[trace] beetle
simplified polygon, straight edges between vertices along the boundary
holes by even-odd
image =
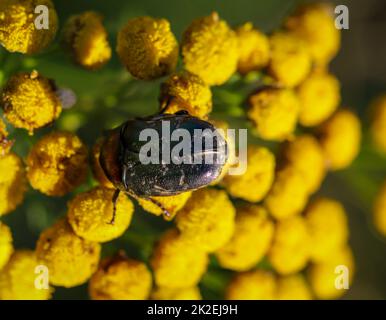
[[[114,129],[107,132],[105,140],[101,147],[99,162],[106,176],[116,188],[113,198],[113,216],[110,223],[114,223],[117,199],[121,191],[135,198],[143,198],[152,202],[162,210],[165,216],[170,217],[170,213],[153,196],[170,196],[205,187],[217,179],[220,175],[228,158],[228,145],[223,135],[215,135],[211,144],[207,145],[203,138],[199,141],[203,147],[198,152],[191,147],[190,159],[200,156],[211,155],[215,161],[208,163],[204,161],[199,163],[186,161],[178,164],[174,162],[144,163],[140,160],[141,150],[148,141],[141,141],[140,134],[145,129],[152,129],[161,134],[164,124],[168,121],[171,133],[177,129],[184,129],[190,133],[190,142],[193,146],[196,141],[195,129],[208,130],[213,133],[217,130],[211,123],[193,116],[185,111],[179,111],[174,114],[161,113],[145,117],[131,119]],[[171,141],[169,150],[162,149],[162,137],[156,142],[159,146],[159,158],[164,160],[165,152],[171,157],[171,151],[180,141]]]

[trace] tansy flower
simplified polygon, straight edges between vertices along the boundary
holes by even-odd
[[[312,299],[312,295],[309,286],[301,274],[296,274],[294,275],[278,277],[277,282],[277,289],[276,298],[279,300],[308,300]]]
[[[346,213],[342,204],[334,200],[327,198],[319,198],[310,203],[305,213],[305,217],[310,236],[311,242],[310,251],[311,259],[316,262],[327,261],[336,248],[343,246],[348,241],[348,227]]]
[[[335,299],[340,297],[346,293],[348,290],[343,288],[344,283],[338,279],[339,275],[340,275],[343,281],[343,275],[342,270],[348,271],[348,284],[350,288],[351,286],[355,270],[354,259],[350,247],[344,246],[345,247],[335,248],[335,253],[325,262],[311,265],[308,271],[308,279],[312,288],[313,292],[318,299]],[[348,269],[337,269],[337,267],[344,267]],[[337,284],[342,286],[341,288],[337,288]]]
[[[373,215],[374,224],[377,229],[382,235],[386,236],[386,183],[384,183],[384,184],[378,193],[374,204]]]
[[[220,19],[217,13],[213,12],[211,15],[194,20],[184,33],[181,46],[183,59],[186,69],[191,72],[199,76],[209,85],[220,85],[226,82],[236,70],[238,59],[237,37],[225,21]]]
[[[301,83],[297,90],[301,108],[300,106],[299,122],[304,126],[314,126],[319,124],[328,118],[337,108],[340,102],[340,84],[336,77],[326,71],[313,72],[313,73]]]
[[[7,139],[8,135],[8,133],[4,122],[0,117],[0,157],[1,157],[7,154],[10,150],[12,146],[13,143],[14,142]]]
[[[200,291],[198,287],[194,286],[195,287],[181,288],[176,289],[174,288],[157,287],[151,294],[151,299],[156,300],[200,300],[202,299]]]
[[[332,8],[328,5],[319,3],[300,7],[293,15],[289,17],[285,23],[286,28],[291,32],[302,39],[306,42],[313,60],[316,64],[324,66],[328,64],[338,51],[340,46],[340,33],[335,24],[335,19]]]
[[[386,94],[376,99],[372,104],[371,109],[372,113],[371,118],[370,132],[375,145],[379,150],[386,154]]]
[[[75,234],[65,219],[61,219],[51,227],[42,232],[37,242],[36,249],[37,257],[49,270],[49,282],[55,286],[72,287],[85,283],[97,269],[99,260],[101,247],[98,243],[82,239]]]
[[[190,242],[208,252],[213,252],[225,245],[231,238],[233,234],[235,225],[235,210],[225,191],[206,188],[198,190],[194,192],[184,207],[178,213],[176,217],[176,224],[181,233],[183,238],[187,239]]]
[[[148,298],[152,284],[152,276],[146,265],[143,262],[127,258],[121,255],[104,259],[95,273],[91,278],[89,284],[89,293],[92,299],[99,300],[143,300]]]
[[[180,209],[184,207],[185,204],[191,196],[192,192],[184,192],[178,195],[168,196],[156,196],[152,198],[160,204],[170,213],[170,217],[163,216],[167,220],[171,220],[177,213]],[[163,210],[157,205],[149,200],[147,200],[144,198],[137,198],[138,202],[143,209],[155,215],[159,216],[163,214]]]
[[[282,152],[282,155],[285,165],[291,166],[300,172],[303,178],[303,181],[306,186],[309,193],[312,193],[318,190],[326,174],[326,166],[323,151],[318,141],[312,135],[304,134],[297,137],[284,145]]]
[[[25,73],[19,73],[12,76],[8,81],[3,90],[2,97],[4,115],[9,122],[14,126],[18,128],[22,128],[27,129],[31,135],[34,130],[50,124],[60,115],[62,109],[60,101],[56,93],[56,87],[53,81],[40,75],[36,71],[32,71],[31,74]]]
[[[252,202],[257,202],[263,199],[271,187],[274,178],[275,168],[275,157],[269,150],[263,147],[258,147],[254,145],[248,146],[247,163],[247,169],[245,173],[241,175],[227,175],[223,181],[224,186],[232,197],[240,198]]]
[[[166,113],[176,113],[177,111],[184,110],[188,111],[190,115],[205,119],[212,110],[212,94],[209,86],[205,84],[200,77],[187,71],[184,71],[172,74],[166,81],[161,84],[160,97],[159,97],[161,109],[168,105],[164,111]]]
[[[35,252],[27,250],[19,250],[14,252],[7,264],[0,273],[0,300],[47,300],[51,298],[52,288],[44,289],[46,288],[36,288],[35,283],[38,275],[36,273],[36,267],[40,265],[40,263],[36,257]]]
[[[171,288],[186,288],[196,286],[207,269],[208,257],[206,253],[200,248],[193,245],[180,236],[178,230],[172,229],[163,235],[156,245],[154,249],[150,263],[153,269],[154,279],[157,286]]]
[[[145,80],[151,80],[168,74],[175,69],[178,58],[178,43],[170,28],[170,23],[164,19],[157,19],[150,17],[140,17],[129,20],[127,23],[118,33],[116,50],[122,62],[130,73],[137,78]]]
[[[272,216],[278,220],[284,219],[288,217],[293,216],[301,212],[305,207],[308,197],[308,188],[302,175],[297,169],[291,166],[286,166],[278,172],[272,187],[265,200],[265,204]]]
[[[360,150],[361,138],[361,126],[360,121],[355,114],[347,110],[341,110],[336,113],[319,128],[320,142],[324,152],[325,158],[331,170],[337,170],[346,168],[351,164],[358,154]]]
[[[96,69],[104,65],[111,57],[111,49],[107,37],[107,33],[102,23],[102,17],[97,13],[92,11],[88,11],[81,14],[71,16],[65,24],[63,32],[64,40],[65,44],[70,50],[76,63],[88,69]]]
[[[311,59],[307,47],[303,41],[297,37],[287,32],[276,32],[270,37],[271,57],[268,69],[271,76],[275,78],[278,83],[286,87],[293,87],[301,83],[309,73],[311,69]]]
[[[231,300],[271,300],[275,298],[276,285],[276,281],[275,277],[271,272],[263,270],[254,270],[256,271],[251,271],[237,274],[231,281],[228,286],[226,290],[226,299]]]
[[[298,117],[300,106],[298,98],[291,89],[281,89],[268,87],[260,90],[249,98],[249,104],[248,117],[253,123],[256,129],[257,133],[262,139],[282,141],[290,137],[295,129]]]
[[[6,225],[0,222],[0,270],[5,266],[13,252],[13,241],[12,234],[10,228]]]
[[[82,183],[86,177],[88,165],[88,153],[87,148],[77,136],[68,132],[51,132],[40,139],[31,149],[27,158],[28,171],[27,176],[32,187],[40,191],[45,194],[52,196],[61,196],[71,191]]]
[[[130,224],[134,208],[133,204],[124,193],[120,193],[116,205],[116,210],[113,225],[111,222],[113,218],[113,197],[115,190],[104,188],[100,186],[89,191],[78,194],[68,203],[68,211],[67,218],[75,233],[86,240],[98,242],[106,242],[119,237],[126,231]]]
[[[309,259],[310,245],[311,245],[305,220],[299,216],[295,216],[278,222],[276,226],[273,243],[268,255],[270,263],[277,272],[282,275],[286,275],[298,272],[305,267]]]
[[[242,74],[246,74],[251,71],[255,71],[265,67],[268,63],[270,56],[270,49],[268,37],[264,34],[258,30],[253,27],[252,23],[248,22],[239,27],[235,30],[236,32],[238,43],[239,57],[237,70]]]
[[[38,53],[47,47],[51,42],[55,36],[58,26],[58,18],[53,4],[51,0],[2,0],[0,3],[0,44],[5,47],[8,51],[30,54]],[[48,9],[48,29],[45,28],[37,29],[35,25],[35,20],[39,14],[35,14],[35,8],[40,5],[45,5]]]
[[[0,158],[0,216],[8,213],[16,209],[17,206],[23,201],[25,193],[27,189],[27,179],[26,179],[24,166],[21,159],[15,154],[12,152]]]
[[[268,251],[273,235],[274,229],[274,225],[268,216],[268,214],[263,207],[255,205],[247,205],[237,208],[236,222],[235,231],[233,236],[228,243],[215,253],[221,267],[237,271],[247,271],[256,265]]]
[[[92,148],[91,153],[91,166],[93,175],[100,185],[106,188],[115,189],[115,187],[114,186],[106,176],[100,164],[99,157],[100,157],[101,147],[103,145],[105,138],[101,137],[96,140],[96,141]]]

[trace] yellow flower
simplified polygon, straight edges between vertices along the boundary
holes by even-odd
[[[2,0],[0,4],[0,44],[5,47],[8,51],[30,54],[38,53],[47,47],[54,38],[58,28],[58,18],[53,4],[51,0]],[[47,7],[49,11],[48,12],[49,21],[48,29],[45,28],[39,29],[35,27],[35,20],[38,16],[35,12],[35,8],[39,5],[43,5]]]
[[[386,154],[386,94],[381,96],[374,101],[371,106],[372,115],[371,120],[370,130],[375,146],[382,152]]]
[[[82,239],[75,234],[65,219],[61,219],[51,227],[42,232],[37,243],[36,248],[37,257],[49,270],[49,282],[55,286],[72,287],[85,283],[97,269],[101,249],[100,244]]]
[[[311,259],[316,262],[328,261],[331,254],[338,247],[340,247],[346,243],[348,239],[348,227],[346,213],[342,204],[334,200],[327,198],[318,198],[309,205],[305,213],[305,217],[309,231],[312,246],[310,246],[310,251]]]
[[[76,63],[88,69],[97,69],[104,65],[111,57],[111,49],[107,37],[107,33],[102,23],[102,16],[95,12],[91,11],[86,11],[84,13],[72,16],[68,20],[65,25],[63,32],[65,45],[70,49]]]
[[[36,71],[32,71],[31,74],[25,73],[20,73],[16,74],[9,79],[3,91],[2,98],[4,115],[9,122],[14,126],[18,128],[22,128],[27,129],[31,135],[34,130],[50,124],[60,115],[62,109],[60,101],[56,93],[56,87],[53,81],[40,75]]]
[[[156,300],[200,300],[202,299],[200,291],[198,287],[194,286],[195,287],[181,288],[171,288],[159,287],[154,290],[151,295],[151,299]]]
[[[178,58],[178,43],[170,28],[169,22],[164,19],[157,19],[150,17],[139,17],[129,20],[127,23],[118,33],[116,50],[122,62],[130,73],[137,78],[145,80],[150,80],[161,77],[171,72],[175,69]]]
[[[355,114],[347,110],[341,110],[336,113],[319,128],[320,142],[322,146],[326,160],[331,170],[337,170],[346,168],[351,164],[358,154],[360,150],[361,138],[361,126],[360,121]]]
[[[106,176],[100,164],[99,160],[101,149],[102,146],[105,140],[105,137],[101,137],[96,140],[96,141],[91,151],[91,166],[93,175],[100,185],[106,188],[115,189],[115,187],[114,186]]]
[[[386,236],[386,184],[385,182],[383,186],[381,189],[378,193],[374,204],[373,215],[374,224],[377,229],[382,235]]]
[[[312,296],[311,291],[303,276],[299,274],[289,276],[279,277],[277,281],[277,299],[282,300],[311,300]]]
[[[306,45],[302,40],[287,32],[276,32],[270,37],[271,59],[268,67],[270,75],[276,79],[280,85],[288,87],[293,87],[301,83],[309,73],[311,69],[311,58]]]
[[[129,227],[134,209],[133,204],[124,193],[120,193],[116,205],[116,213],[113,225],[111,222],[113,215],[113,200],[114,190],[101,187],[97,187],[89,191],[78,194],[68,204],[68,213],[67,218],[75,233],[79,236],[89,241],[104,242],[110,241],[121,236],[126,230]]]
[[[239,27],[235,30],[237,35],[239,55],[238,66],[238,71],[242,74],[246,74],[251,71],[255,71],[260,69],[264,67],[268,64],[270,56],[270,48],[269,41],[266,35],[258,30],[254,28],[252,23],[248,22]]]
[[[87,148],[77,136],[68,132],[51,132],[43,137],[32,147],[27,158],[28,171],[27,176],[32,187],[40,191],[45,194],[52,196],[61,196],[71,191],[82,183],[86,178],[88,166],[88,153]]]
[[[270,191],[265,199],[265,204],[272,216],[278,220],[284,219],[295,215],[301,212],[305,207],[308,197],[308,189],[302,174],[295,168],[291,166],[286,166],[277,173],[276,178]]]
[[[338,79],[334,76],[326,71],[320,71],[318,72],[314,72],[300,84],[297,90],[301,108],[300,106],[299,122],[304,126],[314,126],[319,124],[328,118],[337,108],[340,102],[340,85]]]
[[[35,283],[37,276],[36,272],[36,267],[40,265],[40,263],[36,257],[35,253],[33,251],[25,250],[17,250],[11,257],[7,264],[0,273],[0,300],[49,300],[53,291],[53,288],[44,289],[36,288]]]
[[[26,179],[24,166],[21,159],[15,154],[12,152],[0,158],[0,216],[8,213],[16,209],[17,206],[23,201],[25,193],[27,189],[27,179]]]
[[[8,135],[8,133],[4,122],[0,117],[0,157],[4,156],[4,155],[8,154],[13,144],[13,141],[7,139]]]
[[[285,24],[286,28],[305,41],[307,44],[314,62],[318,65],[327,65],[336,54],[338,52],[340,45],[340,32],[335,26],[335,18],[329,5],[319,3],[300,7],[293,15],[288,18]]]
[[[180,236],[178,230],[172,229],[163,235],[155,247],[152,256],[151,261],[155,282],[157,286],[171,288],[186,288],[196,286],[207,269],[208,257],[206,253],[196,246],[193,245]]]
[[[312,193],[318,190],[326,174],[326,166],[323,151],[317,139],[311,135],[305,134],[297,137],[283,146],[282,155],[287,166],[292,166],[302,174],[304,184],[305,184],[309,193]]]
[[[14,248],[13,247],[13,240],[11,231],[9,227],[0,221],[0,271],[5,266],[13,252]]]
[[[182,208],[183,208],[186,203],[191,196],[192,192],[184,192],[178,195],[168,196],[156,196],[152,198],[158,202],[172,215],[169,217],[163,216],[167,220],[171,220],[177,213]],[[152,202],[143,198],[137,198],[138,202],[143,209],[153,214],[158,216],[164,214],[161,208]]]
[[[114,257],[110,257],[103,260],[95,274],[91,278],[89,284],[89,293],[92,299],[97,300],[143,300],[148,298],[152,285],[152,276],[146,265],[143,262],[127,258],[120,255]]]
[[[233,234],[235,225],[235,210],[225,191],[210,189],[199,189],[194,192],[184,207],[178,213],[176,217],[176,224],[181,233],[183,238],[187,239],[190,242],[208,252],[213,252],[225,245],[231,238]]]
[[[291,89],[280,89],[268,87],[260,90],[249,98],[250,107],[248,111],[248,117],[256,127],[257,133],[262,139],[271,140],[276,140],[281,141],[291,137],[292,134],[295,129],[298,117],[300,106],[298,98]]]
[[[274,231],[274,225],[268,216],[267,212],[263,207],[255,205],[247,205],[237,208],[236,223],[235,231],[233,236],[228,243],[215,253],[221,267],[237,271],[247,271],[253,267],[264,257],[268,250],[272,240]]]
[[[320,299],[334,299],[338,298],[346,293],[347,289],[336,287],[336,284],[343,285],[342,281],[339,281],[339,276],[343,277],[344,273],[340,270],[335,268],[341,266],[346,267],[348,272],[348,285],[351,286],[355,270],[354,259],[351,250],[347,245],[341,248],[336,248],[334,254],[326,262],[313,264],[308,271],[308,279],[316,297]],[[335,273],[337,269],[339,272]]]
[[[181,46],[183,59],[186,69],[191,72],[199,76],[209,85],[220,85],[226,82],[236,70],[238,58],[237,38],[234,31],[230,29],[228,25],[225,21],[220,19],[217,13],[213,12],[211,15],[194,20],[184,33]]]
[[[247,165],[247,169],[245,173],[241,175],[227,175],[223,181],[224,186],[232,197],[240,198],[252,202],[257,202],[263,199],[271,187],[274,179],[275,165],[275,157],[269,150],[263,147],[258,147],[254,145],[248,146]]]
[[[232,279],[226,290],[226,299],[231,300],[272,300],[275,298],[276,284],[277,286],[275,276],[271,272],[263,270],[256,270],[247,272],[239,273]]]
[[[307,226],[305,220],[300,216],[295,216],[278,222],[275,231],[273,243],[268,256],[269,260],[273,267],[279,274],[286,275],[298,272],[304,268],[309,260],[310,242]]]
[[[160,105],[161,109],[168,105],[165,112],[173,114],[180,110],[184,110],[188,111],[190,115],[205,119],[212,110],[212,94],[209,86],[205,84],[200,77],[187,71],[184,71],[172,74],[161,86],[160,97]]]

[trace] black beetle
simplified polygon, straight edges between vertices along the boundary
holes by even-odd
[[[157,201],[151,197],[158,196],[169,196],[196,189],[206,186],[217,179],[220,175],[228,157],[228,149],[227,142],[221,134],[214,134],[212,143],[208,145],[203,135],[199,143],[203,144],[200,152],[195,151],[193,145],[197,141],[196,128],[203,131],[215,133],[217,129],[210,123],[190,115],[185,111],[180,111],[174,114],[158,114],[146,117],[130,119],[118,127],[108,132],[105,140],[101,148],[99,162],[107,177],[117,189],[113,197],[114,211],[111,223],[114,223],[116,201],[121,191],[133,196],[149,200],[161,208],[165,216],[170,216],[169,212]],[[199,156],[212,155],[214,160],[208,163],[204,161],[178,164],[174,161],[144,164],[140,159],[141,148],[149,141],[140,141],[140,133],[145,129],[154,129],[162,137],[162,128],[168,121],[171,133],[177,129],[186,129],[190,134],[191,151],[190,160]],[[159,148],[159,159],[162,160],[166,152],[172,157],[171,151],[180,141],[169,141],[170,146],[168,150],[163,149],[163,143],[161,138],[157,141]]]

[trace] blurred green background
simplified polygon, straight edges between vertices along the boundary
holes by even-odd
[[[356,276],[352,288],[344,298],[349,299],[386,299],[386,239],[376,234],[371,221],[371,207],[377,189],[386,177],[386,159],[376,153],[372,147],[366,131],[366,109],[370,100],[375,96],[386,91],[386,43],[383,38],[386,33],[386,2],[382,0],[364,1],[337,1],[336,4],[345,4],[349,7],[350,29],[342,32],[343,39],[341,51],[330,67],[342,82],[343,104],[357,111],[363,120],[364,130],[363,148],[359,157],[349,169],[329,175],[319,194],[329,195],[343,202],[349,215],[351,242],[356,260]],[[55,79],[59,86],[73,89],[79,99],[72,109],[64,111],[53,127],[76,132],[90,147],[103,130],[121,123],[130,116],[151,114],[158,108],[157,101],[160,81],[145,82],[132,79],[122,67],[115,54],[109,63],[99,71],[86,71],[74,65],[67,54],[59,46],[59,34],[54,44],[44,53],[29,57],[18,54],[9,54],[0,48],[0,86],[15,72],[36,69],[45,76]],[[161,1],[153,0],[130,1],[118,0],[54,0],[61,24],[71,15],[87,10],[96,10],[104,15],[111,45],[115,48],[117,32],[129,18],[144,15],[167,18],[170,22],[174,33],[180,40],[183,31],[194,18],[216,11],[233,26],[250,21],[265,32],[269,32],[279,27],[281,22],[301,1],[291,0],[165,0]],[[23,204],[14,212],[2,218],[12,227],[16,248],[33,248],[41,231],[66,213],[66,203],[77,191],[89,189],[94,183],[90,175],[88,182],[73,193],[61,198],[50,198],[30,189]],[[120,249],[126,250],[130,256],[147,261],[154,242],[164,230],[171,226],[160,218],[144,212],[137,208],[132,224],[123,237],[103,246],[104,255],[111,254]],[[248,84],[235,77],[227,85],[214,89],[214,117],[228,120],[232,127],[247,127],[240,105],[247,91],[238,88],[248,88]],[[213,260],[210,269],[200,285],[204,298],[222,298],[221,292],[231,273],[219,269]],[[24,157],[38,138],[54,128],[39,129],[32,138],[23,130],[9,130],[16,141],[14,151]],[[71,289],[57,289],[53,298],[64,299],[87,299],[87,285]]]

